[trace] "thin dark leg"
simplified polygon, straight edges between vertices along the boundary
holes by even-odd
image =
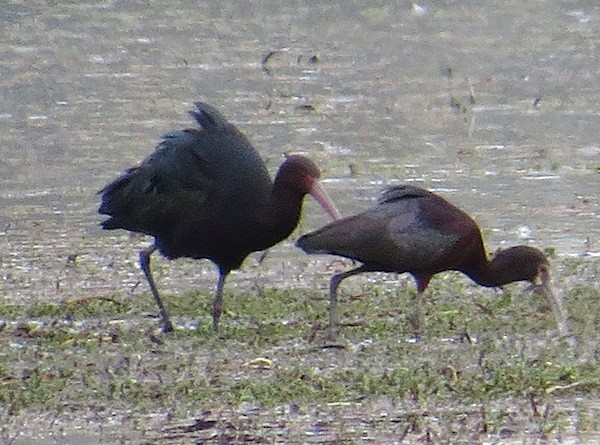
[[[423,319],[422,310],[422,297],[423,293],[418,290],[414,300],[413,326],[415,333],[415,340],[420,341],[421,339]]]
[[[425,274],[412,273],[417,285],[417,294],[414,299],[414,312],[412,318],[412,322],[413,328],[415,332],[415,339],[420,342],[421,339],[422,329],[423,323],[422,306],[423,304],[422,297],[433,275]]]
[[[218,331],[219,323],[222,311],[223,290],[225,281],[229,271],[225,271],[219,270],[219,277],[215,294],[213,304],[213,328],[216,333]]]
[[[329,289],[330,309],[330,338],[335,339],[339,333],[339,323],[337,309],[338,304],[337,289],[342,281],[347,278],[354,275],[359,274],[365,271],[364,265],[360,267],[343,272],[338,273],[333,275],[330,281]]]
[[[155,244],[153,244],[146,249],[142,250],[139,255],[140,266],[145,275],[151,289],[154,298],[159,308],[163,326],[163,332],[173,332],[173,326],[170,320],[166,309],[161,299],[150,270],[150,256],[157,248]]]

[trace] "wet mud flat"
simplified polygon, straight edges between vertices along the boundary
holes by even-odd
[[[413,443],[594,443],[598,433],[598,367],[599,185],[597,43],[599,12],[595,2],[443,2],[436,4],[315,5],[266,2],[158,5],[88,2],[66,5],[14,1],[0,11],[0,68],[3,74],[0,161],[0,443]],[[162,133],[191,125],[186,115],[195,99],[215,104],[248,134],[274,172],[286,152],[302,152],[324,167],[325,186],[345,215],[370,207],[383,186],[410,182],[432,189],[470,213],[482,227],[490,250],[526,242],[550,253],[554,288],[565,300],[576,342],[558,336],[548,303],[514,285],[503,292],[476,288],[463,277],[448,273],[435,279],[426,295],[424,339],[415,343],[408,314],[414,299],[414,285],[408,277],[376,274],[347,280],[341,298],[343,337],[333,344],[325,339],[327,281],[332,272],[351,266],[329,257],[307,257],[293,247],[294,238],[326,222],[312,203],[307,203],[302,223],[291,239],[273,248],[260,265],[256,254],[228,282],[222,331],[217,337],[209,330],[209,307],[217,271],[207,262],[156,260],[156,279],[178,326],[172,337],[159,335],[152,300],[137,264],[137,253],[150,240],[99,231],[96,190],[148,154]]]

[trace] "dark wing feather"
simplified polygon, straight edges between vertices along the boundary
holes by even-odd
[[[190,111],[189,114],[197,121],[201,128],[208,130],[219,131],[227,130],[229,127],[233,127],[221,113],[215,108],[207,103],[199,102],[193,103],[198,111]]]
[[[331,223],[316,231],[298,239],[298,246],[308,253],[325,253],[339,255],[354,259],[364,263],[367,269],[392,272],[416,271],[430,267],[440,262],[449,246],[455,245],[461,239],[458,235],[444,229],[443,225],[431,224],[428,220],[428,214],[435,205],[445,207],[448,203],[430,192],[414,186],[398,186],[385,190],[380,197],[377,205],[363,213]]]
[[[437,196],[430,192],[422,188],[410,185],[400,185],[398,186],[392,186],[383,190],[378,199],[378,204],[382,205],[404,200],[416,198],[431,197]]]
[[[181,212],[198,211],[211,195],[216,186],[215,182],[207,171],[207,163],[189,148],[181,139],[188,140],[187,134],[180,132],[177,136],[173,133],[164,139],[153,154],[138,166],[129,169],[122,175],[99,192],[103,198],[98,212],[112,217],[101,224],[104,229],[125,229],[156,236],[162,233],[183,216]]]
[[[196,102],[197,111],[190,112],[202,128],[176,131],[164,135],[156,150],[138,166],[131,168],[99,192],[103,196],[99,211],[112,217],[101,225],[106,229],[124,229],[159,236],[185,220],[187,225],[192,225],[195,219],[199,226],[204,219],[217,215],[224,219],[228,216],[227,212],[244,212],[270,192],[271,180],[261,159],[245,136],[210,105]],[[236,207],[235,202],[243,203]]]

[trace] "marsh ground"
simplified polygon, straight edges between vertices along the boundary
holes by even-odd
[[[597,295],[598,289],[600,152],[597,129],[599,8],[594,1],[395,2],[320,4],[309,2],[142,3],[84,2],[70,4],[10,0],[0,11],[1,90],[0,121],[0,246],[1,276],[0,441],[7,443],[439,443],[593,443],[598,437]],[[196,99],[215,104],[250,136],[273,172],[286,152],[304,152],[324,167],[327,189],[345,215],[367,208],[383,186],[410,181],[437,191],[469,212],[481,224],[490,250],[524,242],[551,253],[555,289],[567,302],[576,343],[558,337],[547,303],[515,284],[502,293],[479,288],[453,273],[438,277],[427,292],[423,341],[414,342],[408,315],[415,291],[408,277],[365,275],[344,282],[342,309],[347,325],[339,342],[325,341],[327,279],[333,270],[347,266],[328,257],[307,257],[293,247],[293,238],[327,221],[313,202],[307,202],[304,220],[292,239],[272,249],[260,266],[255,255],[228,282],[223,330],[217,338],[208,329],[208,309],[216,276],[209,262],[155,262],[157,278],[180,329],[171,336],[160,336],[145,281],[136,264],[137,252],[148,240],[99,231],[95,192],[124,169],[145,157],[164,132],[191,124],[185,113]]]

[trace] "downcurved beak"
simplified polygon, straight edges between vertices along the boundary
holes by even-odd
[[[559,333],[564,337],[570,336],[571,334],[568,324],[568,314],[565,307],[564,301],[561,295],[554,292],[551,285],[549,272],[547,267],[542,267],[539,272],[540,284],[532,283],[530,289],[534,292],[546,297],[550,304],[556,320]]]
[[[553,293],[552,288],[550,282],[550,276],[547,267],[542,267],[538,272],[538,274],[535,278],[526,289],[527,292],[531,292],[535,293],[539,295],[546,296],[550,297]]]
[[[333,202],[329,197],[327,193],[320,183],[315,180],[312,185],[310,189],[309,193],[319,204],[332,218],[334,220],[340,219],[341,215]]]

